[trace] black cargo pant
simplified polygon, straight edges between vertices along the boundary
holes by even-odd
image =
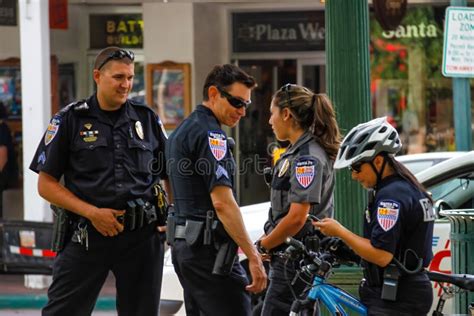
[[[123,232],[114,237],[104,237],[88,224],[89,246],[87,251],[83,245],[70,241],[58,255],[53,265],[53,282],[48,291],[48,302],[42,311],[42,316],[78,316],[91,315],[99,293],[110,270],[114,273],[116,280],[117,311],[120,316],[158,316],[162,276],[164,251],[163,239],[157,231],[154,223],[132,232]]]
[[[244,270],[240,263],[235,263],[229,276],[219,276],[211,274],[216,255],[216,251],[213,246],[208,246],[198,245],[189,247],[184,239],[176,239],[172,248],[172,259],[174,267],[184,291],[185,308],[187,316],[197,316],[201,315],[212,316],[244,316],[251,315],[250,294],[246,292],[245,287],[248,283],[248,279]]]
[[[402,277],[399,281],[396,301],[381,300],[382,287],[371,287],[363,282],[359,289],[361,301],[368,309],[368,316],[418,316],[427,315],[431,307],[433,300],[433,292],[430,280],[427,275],[425,273],[413,276]]]
[[[299,298],[306,286],[306,284],[300,280],[297,280],[294,285],[290,289],[290,284],[296,275],[295,264],[291,259],[285,266],[285,260],[279,257],[273,256],[271,262],[269,276],[270,283],[266,293],[262,312],[262,316],[270,316],[289,315],[291,306],[295,299],[291,291],[292,288],[294,292]],[[309,315],[313,314],[313,309],[304,312],[305,315]],[[311,280],[307,278],[306,282],[311,282]]]

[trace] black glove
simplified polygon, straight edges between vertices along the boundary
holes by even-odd
[[[360,264],[361,258],[349,247],[339,238],[335,237],[326,237],[321,240],[320,245],[321,249],[331,253],[335,256],[340,260],[347,262],[351,262],[353,263]]]

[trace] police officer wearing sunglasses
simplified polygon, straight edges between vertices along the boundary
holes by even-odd
[[[175,203],[175,212],[168,217],[167,241],[172,245],[173,264],[184,291],[186,315],[205,315],[209,316],[232,315],[251,315],[250,294],[261,292],[266,286],[266,275],[262,262],[245,229],[241,214],[235,199],[235,161],[232,153],[231,143],[221,126],[235,127],[241,118],[245,116],[247,108],[250,104],[251,91],[256,85],[255,80],[238,67],[228,64],[215,66],[206,78],[203,90],[203,101],[182,123],[170,136],[166,152],[168,171]],[[239,246],[248,258],[252,282],[248,281],[246,274],[237,258],[237,246]]]
[[[393,157],[402,147],[398,132],[383,118],[379,118],[358,125],[351,130],[343,141],[335,163],[334,169],[349,168],[353,178],[366,188],[375,190],[375,195],[370,195],[369,204],[364,217],[364,228],[362,237],[352,233],[332,218],[313,223],[324,234],[339,238],[362,258],[365,279],[359,290],[361,300],[368,308],[368,315],[427,315],[433,301],[431,283],[423,269],[428,266],[433,256],[431,247],[435,215],[432,208],[432,199],[413,174]],[[408,273],[399,267],[401,263],[412,273]]]
[[[53,205],[65,210],[64,242],[55,259],[53,270],[53,282],[48,291],[48,302],[41,315],[91,315],[100,291],[110,271],[115,275],[118,315],[139,316],[158,316],[164,252],[164,235],[158,231],[158,218],[163,226],[165,218],[160,217],[156,193],[160,179],[167,179],[164,163],[164,154],[166,135],[156,114],[147,106],[128,99],[134,76],[134,53],[114,46],[100,51],[95,60],[93,78],[97,86],[97,91],[87,99],[70,104],[53,116],[30,166],[31,170],[39,173],[38,188],[39,194]]]
[[[291,144],[277,162],[273,170],[273,176],[271,182],[271,207],[268,220],[264,227],[265,235],[256,243],[261,255],[268,258],[272,251],[283,251],[287,246],[284,241],[289,235],[301,241],[315,233],[311,224],[307,218],[309,213],[320,218],[333,217],[333,197],[334,185],[333,164],[340,142],[340,136],[334,110],[330,101],[324,94],[316,94],[304,87],[298,85],[288,84],[279,89],[273,97],[270,107],[271,116],[269,121],[277,139],[281,141],[287,141]],[[268,316],[283,315],[288,315],[294,298],[293,293],[300,294],[305,286],[304,282],[297,282],[290,286],[296,273],[294,266],[285,264],[285,260],[277,256],[271,256],[269,279],[270,283],[265,298],[262,315]]]

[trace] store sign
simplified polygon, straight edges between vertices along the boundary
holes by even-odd
[[[16,26],[17,24],[17,1],[15,0],[0,0],[0,25],[7,26]]]
[[[301,11],[275,12],[271,12],[245,12],[233,13],[232,18],[233,46],[233,52],[267,52],[290,51],[304,51],[325,50],[325,23],[323,11]]]
[[[51,29],[68,29],[68,5],[67,0],[49,0],[49,23]]]
[[[141,14],[111,14],[107,15],[90,15],[90,49],[101,49],[110,46],[117,46],[125,48],[143,48],[143,20]]]
[[[474,8],[466,7],[448,7],[446,11],[443,62],[442,72],[444,76],[449,77],[464,77],[462,78],[474,77]]]
[[[388,39],[399,38],[397,39],[406,38],[435,38],[438,36],[437,31],[437,26],[433,23],[429,24],[425,24],[423,21],[418,24],[414,25],[413,24],[407,25],[401,25],[396,28],[396,30],[385,31],[381,32],[383,37]]]

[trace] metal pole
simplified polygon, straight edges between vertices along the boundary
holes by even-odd
[[[326,63],[327,67],[326,80],[328,87],[327,91],[336,108],[339,123],[342,133],[346,134],[352,127],[371,118],[370,87],[369,31],[369,9],[367,0],[327,0],[325,13],[326,27]],[[366,191],[357,183],[351,180],[350,173],[346,170],[341,170],[336,173],[336,217],[343,225],[356,232],[361,232],[362,226],[363,211],[366,205]]]
[[[472,148],[472,127],[470,83],[468,78],[452,78],[453,101],[454,105],[454,116],[455,136],[456,150],[461,151],[470,151]],[[467,6],[467,0],[451,0],[451,6],[463,7]]]

